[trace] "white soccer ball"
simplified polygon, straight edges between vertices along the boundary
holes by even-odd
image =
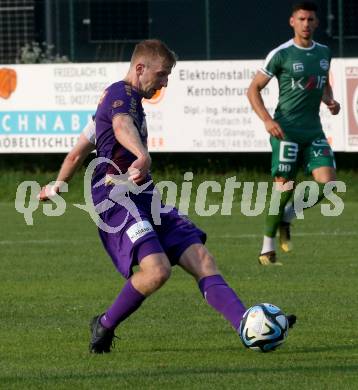
[[[263,352],[273,351],[283,343],[287,337],[289,325],[286,317],[282,311],[277,306],[267,303],[263,303],[250,307],[245,313],[241,322],[239,330],[239,334],[244,346],[250,349]]]

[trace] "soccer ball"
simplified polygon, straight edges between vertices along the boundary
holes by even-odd
[[[263,303],[250,307],[245,313],[241,322],[239,330],[239,334],[244,346],[250,349],[263,352],[273,351],[284,342],[287,337],[289,328],[287,319],[283,312],[278,307],[268,303]]]

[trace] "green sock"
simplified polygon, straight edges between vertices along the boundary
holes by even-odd
[[[270,204],[266,214],[265,223],[264,234],[268,237],[272,237],[272,238],[276,236],[277,230],[283,214],[285,206],[288,202],[293,194],[293,190],[283,191],[285,192],[274,190],[272,194],[272,198]]]
[[[275,237],[278,229],[279,223],[281,222],[284,209],[286,205],[290,199],[293,193],[293,189],[292,190],[282,192],[278,191],[274,191],[272,195],[272,200],[270,204],[270,207],[266,215],[265,222],[265,227],[264,231],[265,236],[270,237]],[[326,183],[317,183],[319,189],[318,198],[314,205],[308,208],[313,207],[323,200],[325,196],[323,192]],[[272,215],[270,215],[271,203],[277,202],[279,198],[279,205],[278,210],[273,210]],[[305,193],[303,197],[304,202],[307,202],[309,195],[309,187],[305,188]]]

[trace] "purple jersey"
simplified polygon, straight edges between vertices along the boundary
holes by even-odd
[[[117,115],[129,115],[133,120],[134,125],[137,129],[143,144],[147,144],[147,129],[144,110],[141,102],[143,98],[136,89],[123,81],[120,81],[113,84],[106,89],[103,94],[98,105],[95,117],[96,123],[96,142],[97,157],[105,157],[113,161],[118,167],[120,171],[119,173],[112,164],[102,164],[97,167],[92,182],[95,183],[103,178],[106,174],[123,174],[127,172],[129,166],[135,161],[137,157],[124,147],[116,140],[112,124],[113,118]],[[95,204],[99,194],[98,191],[93,191]]]
[[[138,193],[130,192],[127,183],[104,182],[104,177],[118,175],[126,173],[129,167],[137,157],[119,143],[115,138],[112,121],[116,115],[130,115],[144,145],[147,143],[147,131],[144,111],[141,103],[142,97],[137,90],[124,82],[124,80],[113,84],[105,90],[96,112],[96,141],[97,157],[104,157],[112,161],[118,166],[119,172],[109,163],[103,163],[97,166],[92,179],[92,196],[103,223],[107,226],[115,228],[115,232],[109,232],[99,226],[99,232],[104,246],[117,269],[126,279],[132,275],[132,267],[140,262],[140,260],[150,254],[165,252],[173,265],[177,263],[181,255],[190,245],[205,242],[206,235],[186,218],[180,215],[175,208],[164,211],[160,214],[161,224],[155,223],[153,214],[159,205],[153,202],[154,187],[153,183],[147,183],[151,178],[149,174],[145,181],[143,192]],[[110,207],[103,209],[103,204]]]

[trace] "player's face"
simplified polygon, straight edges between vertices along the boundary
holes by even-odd
[[[156,91],[168,85],[168,78],[171,72],[171,67],[167,65],[163,59],[159,57],[160,58],[154,59],[147,63],[143,65],[142,73],[139,76],[139,89],[144,97],[148,99],[152,98],[155,95]]]
[[[318,25],[318,19],[315,12],[313,11],[302,10],[298,10],[291,16],[290,20],[290,24],[294,31],[297,38],[305,40],[310,40],[312,37],[314,32]]]

